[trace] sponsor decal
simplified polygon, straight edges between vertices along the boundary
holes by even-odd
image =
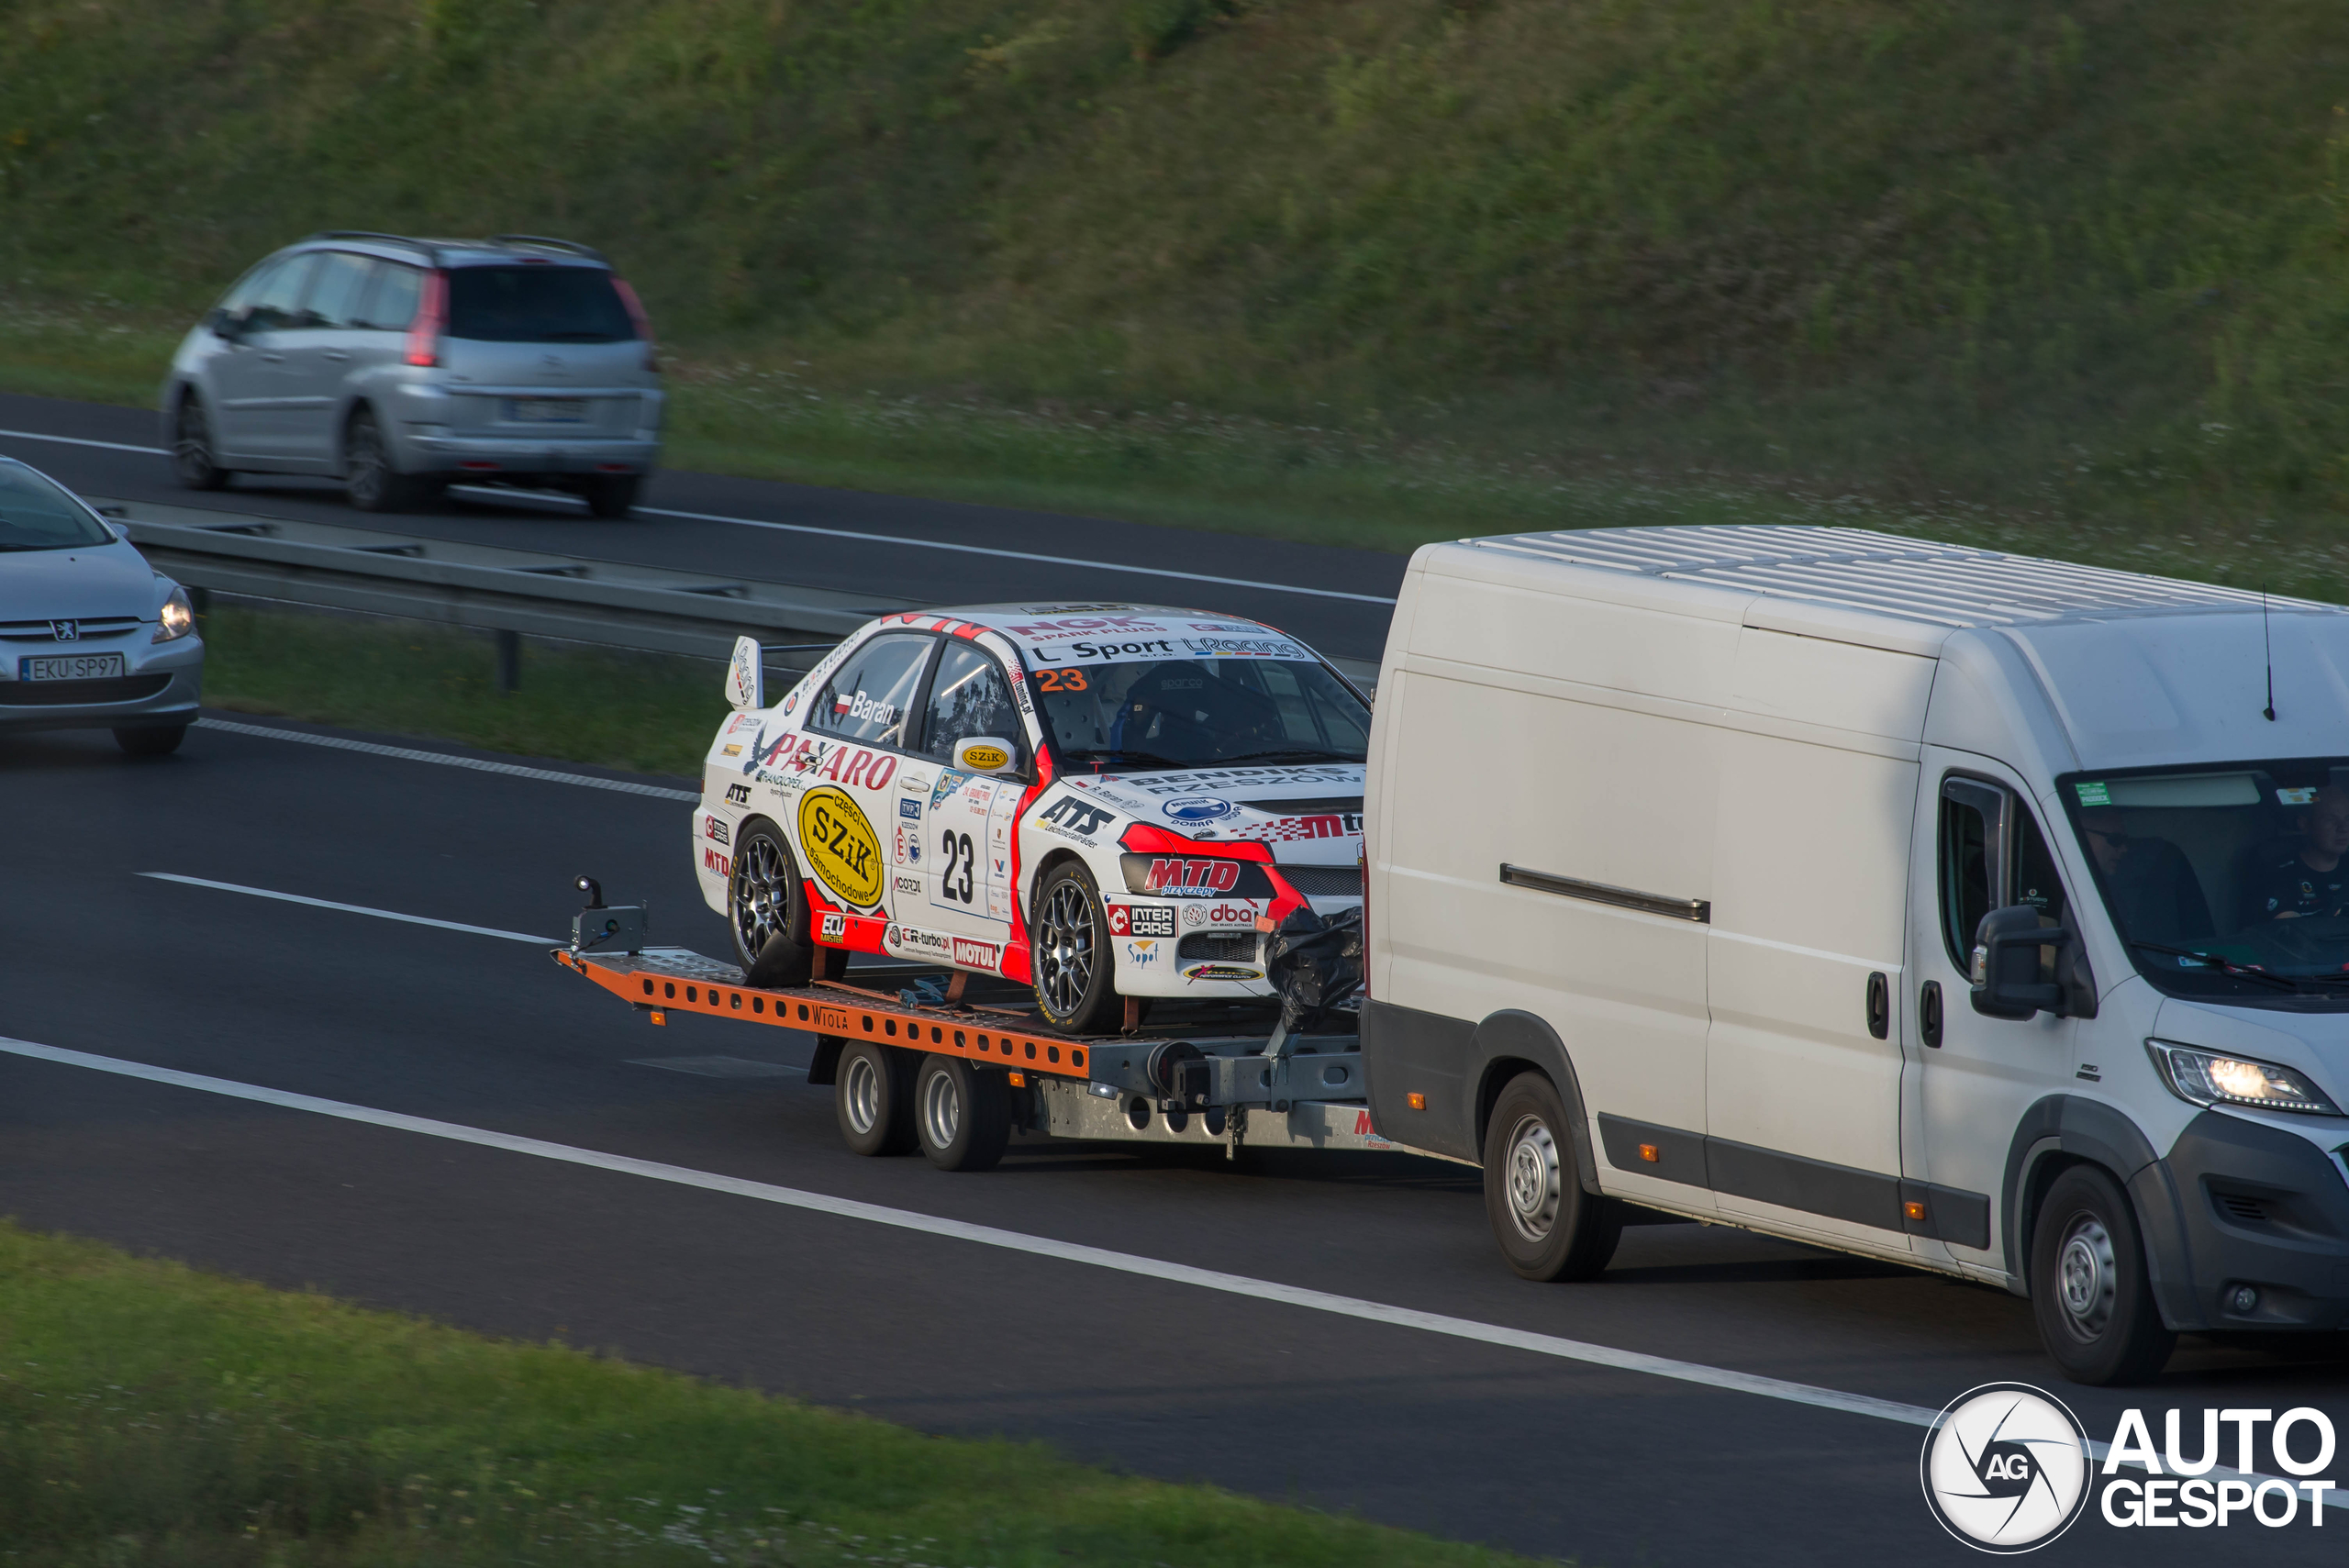
[[[941,934],[910,926],[898,925],[892,928],[888,937],[891,951],[902,956],[945,961],[951,952],[950,939]]]
[[[1041,619],[1006,628],[1011,637],[1047,640],[1096,634],[1105,631],[1149,631],[1160,629],[1160,624],[1153,619],[1128,615],[1115,615],[1105,617],[1073,616],[1056,619]]]
[[[845,937],[846,915],[839,911],[823,912],[820,919],[819,935],[821,940],[827,942],[837,942]]]
[[[703,862],[705,869],[714,872],[721,879],[730,880],[730,858],[706,845],[703,850]]]
[[[1272,842],[1288,842],[1355,836],[1362,831],[1362,816],[1358,813],[1323,813],[1276,818],[1264,822],[1234,826],[1230,831],[1232,837]]]
[[[918,895],[922,889],[921,879],[916,876],[898,873],[892,876],[892,887],[899,895]]]
[[[871,697],[861,689],[852,694],[836,695],[833,705],[833,716],[887,726],[895,723],[901,713],[900,708],[881,699]]]
[[[716,816],[705,814],[704,836],[720,845],[730,844],[728,826]]]
[[[1185,651],[1195,656],[1218,657],[1258,657],[1301,661],[1310,657],[1301,645],[1285,639],[1218,637],[1197,637],[1179,639]]]
[[[930,794],[930,804],[933,810],[946,798],[967,782],[971,775],[951,771],[942,771]]]
[[[1008,768],[1011,760],[1010,753],[1004,748],[992,745],[966,745],[962,749],[959,760],[973,768],[984,772],[994,772]]]
[[[901,796],[898,801],[898,814],[901,818],[918,820],[922,815],[922,803],[918,799]]]
[[[1130,933],[1138,937],[1174,937],[1176,930],[1175,908],[1173,905],[1154,904],[1134,904],[1113,906],[1125,913]]]
[[[1144,890],[1153,894],[1197,896],[1208,896],[1230,891],[1238,883],[1242,862],[1230,860],[1176,857],[1154,857],[1149,869]]]
[[[742,747],[740,743],[729,743],[721,748],[721,755],[728,757],[737,757],[741,754]]]
[[[1230,801],[1209,796],[1189,796],[1167,800],[1161,809],[1169,819],[1188,823],[1216,821],[1232,814],[1236,808]]]
[[[1266,628],[1257,624],[1240,622],[1187,622],[1188,628],[1193,631],[1244,634],[1264,632]]]
[[[1207,917],[1203,906],[1197,905],[1191,905],[1183,908],[1182,918],[1184,925],[1195,928],[1205,925]]]
[[[826,786],[809,790],[798,804],[797,820],[804,858],[819,881],[848,905],[869,908],[878,904],[882,887],[882,862],[879,840],[856,802],[841,789]]]
[[[1263,979],[1263,973],[1255,968],[1239,965],[1214,963],[1199,963],[1184,967],[1182,973],[1186,979],[1196,981],[1257,981]]]
[[[744,806],[749,804],[751,799],[751,787],[746,784],[736,783],[729,785],[726,792],[726,804],[737,806]]]
[[[1130,909],[1126,905],[1108,904],[1106,912],[1108,923],[1112,936],[1124,937],[1130,933]]]
[[[1128,940],[1125,948],[1126,957],[1130,965],[1138,968],[1145,968],[1158,962],[1162,956],[1157,941],[1152,940]]]
[[[1076,641],[1070,644],[1069,652],[1076,658],[1111,660],[1168,655],[1172,651],[1172,639],[1155,639],[1112,643],[1106,642]]]
[[[1000,951],[995,944],[955,936],[951,941],[951,960],[956,966],[993,971],[999,966]]]
[[[1073,795],[1064,795],[1038,813],[1037,820],[1053,826],[1067,835],[1086,842],[1116,816],[1113,811]]]
[[[1204,923],[1231,925],[1253,925],[1259,907],[1254,902],[1238,903],[1219,903],[1203,906],[1193,906],[1203,917]]]
[[[896,826],[895,860],[899,864],[918,864],[921,857],[921,829],[918,824],[900,821]]]
[[[1218,769],[1119,777],[1118,784],[1158,796],[1191,795],[1213,791],[1239,791],[1272,785],[1305,784],[1361,786],[1364,770],[1361,764],[1343,763]]]
[[[721,734],[735,734],[755,729],[760,722],[755,714],[737,713],[730,717],[722,728]]]

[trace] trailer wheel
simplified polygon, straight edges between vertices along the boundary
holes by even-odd
[[[983,1070],[958,1057],[926,1055],[916,1074],[915,1119],[922,1152],[938,1169],[980,1173],[996,1167],[1004,1153],[1011,1129],[1008,1087],[1003,1073]]]
[[[1036,895],[1031,959],[1033,993],[1041,1012],[1052,1029],[1080,1034],[1101,1033],[1115,1028],[1120,999],[1115,991],[1110,934],[1099,891],[1093,876],[1081,863],[1068,861],[1048,873]]]
[[[746,984],[762,987],[801,986],[810,979],[814,956],[805,888],[796,861],[779,828],[765,819],[752,819],[737,835],[729,885],[729,914],[738,961],[745,971]]]
[[[852,1151],[864,1156],[901,1155],[916,1148],[912,1064],[904,1050],[861,1040],[850,1041],[841,1052],[836,1073],[836,1118],[844,1140]]]
[[[1603,1272],[1620,1237],[1620,1212],[1603,1198],[1582,1190],[1574,1154],[1574,1131],[1555,1086],[1539,1072],[1526,1072],[1510,1082],[1501,1093],[1486,1129],[1483,1160],[1486,1208],[1497,1241],[1508,1264],[1523,1278],[1542,1282],[1592,1279]]]
[[[2113,1179],[2098,1168],[2078,1164],[2057,1175],[2039,1210],[2031,1244],[2030,1296],[2043,1344],[2068,1379],[2087,1385],[2108,1385],[2144,1382],[2159,1372],[2175,1346],[2176,1334],[2164,1326],[2154,1302],[2132,1207]]]

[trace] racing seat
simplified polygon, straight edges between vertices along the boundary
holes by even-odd
[[[1259,731],[1278,739],[1278,711],[1268,699],[1190,661],[1165,661],[1154,665],[1127,688],[1111,728],[1111,748],[1163,751],[1174,735],[1184,735],[1202,754],[1212,755],[1226,740],[1249,739]]]

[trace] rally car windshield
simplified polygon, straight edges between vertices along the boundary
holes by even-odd
[[[2349,998],[2349,758],[2318,758],[2232,764],[2183,771],[2065,777],[2058,787],[2102,895],[2139,971],[2168,994],[2292,1005],[2291,998]]]
[[[1317,662],[1234,657],[1044,667],[1031,676],[1054,750],[1067,767],[1127,771],[1263,762],[1363,762],[1371,716],[1360,697]]]

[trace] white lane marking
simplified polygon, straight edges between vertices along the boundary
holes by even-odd
[[[1926,1407],[1376,1302],[821,1194],[446,1122],[0,1036],[0,1053],[9,1054],[737,1196],[1339,1316],[1930,1429],[1941,1413]],[[2209,1475],[2257,1482],[2282,1478],[2216,1465]],[[2110,1444],[2092,1440],[2088,1446],[2097,1462],[2109,1459]],[[2349,1498],[2328,1492],[2323,1505],[2349,1511]],[[640,1063],[666,1066],[680,1058]]]
[[[1302,595],[1389,606],[1397,603],[1394,597],[1058,556],[1012,550],[654,507],[639,505],[634,510],[644,514],[885,544],[897,547],[929,549],[1026,562],[1142,575]]]
[[[1302,595],[1389,606],[1397,603],[1394,597],[1258,581],[949,542],[640,506],[634,508],[638,513],[913,548],[938,550],[1040,563],[1063,565]],[[0,430],[0,437],[47,441],[151,455],[168,455],[164,449],[14,430]]]
[[[461,932],[529,943],[545,948],[563,945],[560,940],[524,933],[439,919],[176,873],[158,872],[137,873],[141,877],[245,895],[284,902]]]
[[[609,779],[440,753],[205,717],[195,720],[197,727],[230,733],[273,739],[416,762],[463,768],[508,776],[566,784],[675,801],[698,802],[701,797],[693,792],[625,780]]]
[[[44,441],[149,455],[168,455],[164,449],[79,438],[73,438],[42,433],[0,429],[0,438]]]

